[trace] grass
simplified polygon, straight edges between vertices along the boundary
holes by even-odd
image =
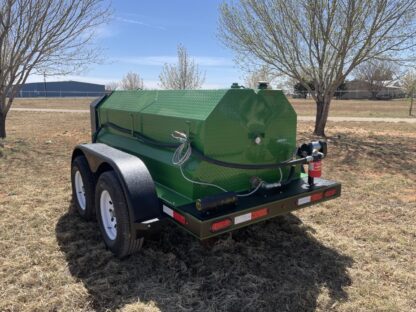
[[[337,100],[335,99],[331,101],[330,116],[349,117],[382,117],[405,118],[409,118],[409,108],[410,102],[406,99],[402,99],[386,101],[380,100]],[[299,116],[314,116],[316,113],[315,102],[311,99],[289,99]]]
[[[170,224],[158,237],[146,241],[142,252],[123,261],[116,260],[104,247],[96,223],[83,222],[75,212],[71,203],[69,174],[71,150],[75,144],[89,141],[89,115],[11,112],[8,121],[8,137],[0,152],[0,311],[160,311],[415,311],[416,307],[416,201],[414,179],[416,172],[416,125],[400,123],[328,123],[329,156],[324,162],[324,176],[343,182],[343,195],[339,199],[315,206],[223,236],[206,246]],[[299,123],[299,141],[310,139],[312,123]]]
[[[84,97],[72,98],[17,98],[13,104],[13,108],[36,108],[59,109],[75,109],[82,110],[89,109],[89,104],[90,106],[91,101],[95,99],[94,97]]]
[[[386,101],[356,100],[334,100],[331,103],[330,116],[353,117],[381,117],[408,118],[409,101],[405,99]],[[89,103],[95,98],[16,98],[13,108],[41,108],[64,109],[89,109]],[[289,99],[299,116],[314,116],[316,112],[314,100],[308,99]]]

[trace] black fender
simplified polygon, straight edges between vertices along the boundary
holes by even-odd
[[[72,155],[72,159],[80,155],[84,155],[88,162],[90,168],[96,178],[103,172],[111,169],[115,171],[122,186],[128,206],[130,219],[132,224],[162,217],[162,205],[157,196],[154,182],[145,164],[137,157],[101,143],[93,143],[91,144],[84,144],[76,146]]]

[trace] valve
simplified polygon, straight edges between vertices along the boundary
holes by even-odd
[[[297,155],[301,157],[304,157],[308,159],[308,185],[312,188],[314,184],[314,178],[318,178],[321,177],[322,169],[322,159],[326,156],[327,150],[327,145],[325,141],[315,141],[307,144],[303,144],[298,148]]]
[[[310,143],[307,144],[305,143],[300,146],[297,151],[297,155],[300,157],[312,156],[315,152],[319,152],[323,154],[323,156],[326,156],[327,152],[327,143],[324,141],[319,140],[321,141],[314,141]]]

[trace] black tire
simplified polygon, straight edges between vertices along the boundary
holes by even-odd
[[[133,229],[131,229],[128,209],[123,190],[117,176],[114,171],[109,171],[103,173],[99,178],[97,183],[95,195],[96,209],[97,218],[102,236],[107,247],[111,251],[119,258],[123,258],[136,252],[141,249],[144,238],[136,238],[136,234]],[[116,230],[116,236],[112,240],[107,233],[104,224],[101,207],[101,196],[105,190],[108,192],[111,198],[111,203],[114,210],[112,213],[115,214],[116,224],[114,227]]]
[[[82,218],[88,221],[92,220],[95,215],[95,188],[94,177],[90,169],[87,161],[84,156],[77,156],[73,161],[71,167],[71,175],[72,193],[73,201],[78,212]],[[85,203],[83,204],[79,201],[75,184],[75,177],[77,172],[79,172],[81,176],[84,188],[85,198]]]

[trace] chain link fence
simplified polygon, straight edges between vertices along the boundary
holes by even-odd
[[[108,91],[95,92],[97,91],[70,91],[66,90],[52,91],[39,91],[33,90],[35,91],[19,91],[16,97],[21,98],[26,98],[47,97],[98,97],[104,95]]]
[[[371,92],[367,90],[340,90],[335,92],[334,98],[346,100],[351,99],[375,99],[382,100],[397,99],[406,98],[407,94],[403,90],[399,89],[386,89],[381,91],[375,92]],[[99,97],[111,91],[103,91],[99,92],[93,91],[70,91],[66,90],[54,91],[35,91],[19,91],[16,97],[21,98],[35,98],[42,97],[46,98],[73,97]],[[286,93],[287,96],[294,98],[305,99],[312,98],[311,94],[306,91],[300,91],[295,93],[291,92]]]
[[[406,98],[407,96],[404,90],[400,89],[395,89],[385,89],[380,91],[358,90],[337,90],[334,94],[334,98],[339,99],[347,100],[352,99],[372,99],[385,100]],[[294,98],[302,98],[306,99],[308,98],[312,98],[312,96],[309,92],[305,91],[301,91],[289,94],[286,94]]]

